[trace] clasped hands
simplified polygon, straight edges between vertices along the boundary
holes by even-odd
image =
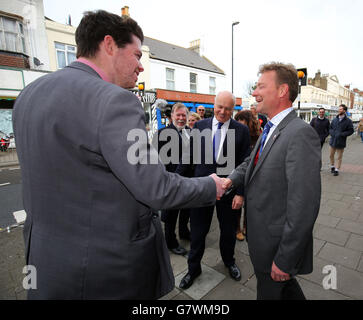
[[[232,183],[231,179],[227,178],[221,178],[216,175],[217,174],[211,174],[213,175],[209,175],[212,177],[216,184],[216,189],[217,191],[216,198],[219,201],[224,194],[232,185]],[[241,208],[244,200],[242,196],[238,195],[235,195],[232,202],[232,209],[236,209],[236,210]]]

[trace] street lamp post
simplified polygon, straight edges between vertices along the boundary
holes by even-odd
[[[239,24],[239,22],[237,21],[232,23],[232,94],[233,92],[234,87],[233,85],[234,79],[233,70],[234,70],[233,65],[234,57],[233,59],[234,51],[234,42],[233,38],[234,40],[233,33],[234,29],[233,28],[234,26]]]

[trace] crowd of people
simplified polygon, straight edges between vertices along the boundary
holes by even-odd
[[[176,103],[171,110],[169,126],[160,130],[154,137],[157,148],[151,148],[147,141],[139,143],[138,155],[144,160],[158,153],[160,159],[156,164],[145,161],[130,164],[128,151],[135,146],[128,135],[131,130],[145,131],[143,109],[138,98],[128,90],[134,87],[143,68],[141,63],[143,32],[136,21],[100,10],[93,12],[86,12],[76,31],[77,60],[63,69],[38,79],[26,87],[16,100],[13,117],[17,149],[22,173],[24,205],[27,215],[24,231],[26,263],[37,268],[37,289],[28,291],[28,299],[158,299],[172,290],[175,286],[169,251],[179,255],[188,255],[188,272],[177,286],[186,290],[202,272],[201,263],[213,215],[216,210],[220,233],[220,255],[232,279],[239,282],[242,273],[234,258],[235,242],[247,238],[250,256],[257,279],[257,299],[306,299],[294,276],[312,272],[313,262],[312,230],[319,211],[321,191],[321,147],[330,133],[332,171],[339,172],[346,138],[353,130],[344,105],[340,107],[338,117],[328,125],[323,112],[309,125],[299,118],[291,106],[298,95],[297,71],[293,65],[276,62],[262,65],[259,70],[260,76],[253,94],[257,104],[233,116],[236,99],[231,92],[223,91],[216,94],[213,117],[205,118],[205,109],[202,105],[192,114],[183,103]],[[179,238],[190,241],[190,253],[180,245],[176,233],[177,219]],[[338,163],[334,162],[334,153],[338,153]]]

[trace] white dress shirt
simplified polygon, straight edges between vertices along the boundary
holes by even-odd
[[[264,144],[265,147],[267,143],[272,134],[276,128],[285,117],[292,111],[293,111],[293,106],[282,111],[273,117],[270,121],[273,125],[270,129],[269,133]]]
[[[218,153],[218,157],[216,158],[219,158],[223,145],[225,137],[226,137],[227,131],[228,130],[231,119],[230,119],[224,123],[223,124],[221,127],[221,136]],[[213,116],[212,129],[212,145],[213,143],[213,139],[216,132],[218,128],[218,125],[219,121],[214,117]]]

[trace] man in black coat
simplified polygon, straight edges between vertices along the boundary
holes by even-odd
[[[178,165],[182,157],[183,150],[189,149],[189,136],[186,130],[191,129],[186,126],[188,119],[188,115],[189,111],[185,105],[181,103],[175,103],[171,110],[171,121],[170,125],[164,128],[160,129],[153,139],[153,144],[157,143],[157,149],[161,160],[164,164],[168,172],[175,172]],[[164,229],[167,246],[174,254],[183,255],[187,254],[187,250],[180,245],[177,239],[175,231],[178,217],[179,215],[179,237],[182,239],[190,240],[190,232],[187,225],[188,225],[190,214],[190,209],[176,209],[172,210],[162,210],[161,219],[164,223]],[[193,174],[189,171],[182,175],[190,178]]]
[[[346,146],[346,141],[347,137],[353,134],[354,130],[352,121],[348,118],[346,114],[347,108],[343,103],[339,108],[338,114],[336,118],[332,120],[330,127],[330,136],[331,134],[330,143],[331,149],[330,153],[331,171],[335,176],[339,176],[339,170],[341,166],[344,149]],[[336,151],[338,155],[337,162],[337,166],[335,166],[335,155]]]
[[[325,142],[325,141],[329,134],[330,125],[330,121],[325,117],[325,110],[322,106],[319,110],[319,115],[311,120],[310,125],[315,129],[318,134],[320,138],[321,146],[322,149]]]

